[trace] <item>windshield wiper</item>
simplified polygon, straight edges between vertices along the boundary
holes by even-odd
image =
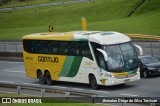
[[[123,68],[124,70],[124,66],[126,59],[124,58],[123,60],[122,56],[120,56],[121,58],[120,57],[119,67],[121,67],[121,63]]]

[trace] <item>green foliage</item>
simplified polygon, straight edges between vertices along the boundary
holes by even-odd
[[[140,7],[136,12],[136,14],[142,14],[150,12],[157,11],[158,10],[159,12],[160,8],[160,0],[146,0],[146,2],[144,2],[143,6]]]
[[[160,9],[159,4],[160,6],[160,1],[158,0],[147,0],[144,5],[137,10],[135,14],[134,13],[131,17],[127,17],[128,13],[140,2],[139,0],[135,0],[131,2],[130,0],[95,0],[95,2],[93,3],[77,3],[73,4],[63,5],[48,7],[29,9],[10,11],[4,12],[0,12],[0,38],[9,37],[21,37],[26,34],[44,32],[48,32],[48,26],[53,23],[54,31],[66,31],[81,30],[81,17],[86,17],[88,26],[88,30],[94,30],[113,31],[117,31],[125,33],[134,33],[147,34],[160,35],[160,20],[159,22],[160,16]]]

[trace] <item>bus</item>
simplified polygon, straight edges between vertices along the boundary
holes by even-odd
[[[40,33],[27,35],[23,37],[23,51],[24,63],[27,77],[37,78],[41,84],[46,84],[51,85],[55,81],[62,81],[80,83],[90,84],[93,89],[97,89],[101,85],[106,86],[110,86],[120,84],[124,84],[130,82],[139,80],[140,78],[138,59],[138,54],[141,55],[143,54],[142,48],[138,45],[134,45],[129,37],[121,33],[116,32],[94,31],[74,31],[72,32],[58,32]]]

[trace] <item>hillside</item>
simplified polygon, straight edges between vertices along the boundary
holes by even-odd
[[[109,31],[107,30],[117,31],[125,33],[136,33],[147,34],[160,35],[160,30],[159,32],[160,26],[160,20],[159,22],[160,16],[160,9],[158,5],[160,5],[160,1],[158,0],[147,0],[144,5],[141,6],[131,17],[127,17],[128,13],[141,1],[139,0],[130,1],[128,0],[95,0],[95,2],[93,3],[80,3],[50,7],[46,7],[35,9],[37,8],[33,9],[19,10],[14,12],[10,11],[4,12],[0,12],[0,38],[9,37],[21,37],[26,34],[32,33],[43,32],[47,32],[48,30],[48,26],[51,24],[55,25],[54,26],[54,30],[57,31],[66,31],[81,30],[81,17],[86,17],[88,25],[88,30],[100,30]]]

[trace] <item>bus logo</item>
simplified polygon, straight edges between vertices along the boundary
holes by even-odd
[[[58,63],[59,61],[58,62],[58,57],[50,57],[42,56],[38,56],[38,61],[41,62],[45,62]]]
[[[11,98],[2,98],[2,103],[11,103]]]

